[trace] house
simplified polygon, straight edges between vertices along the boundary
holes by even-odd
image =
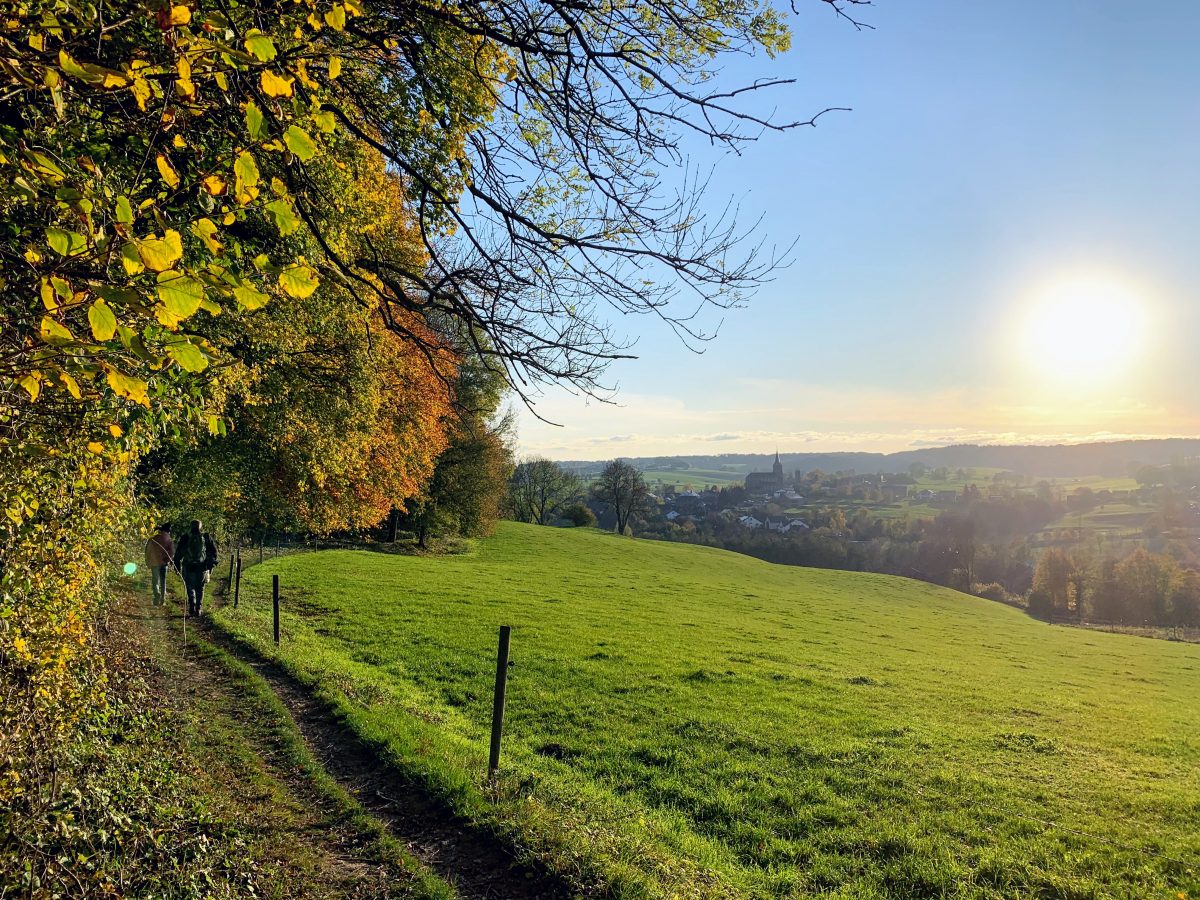
[[[934,491],[929,489],[923,489],[915,494],[915,499],[921,502],[929,502],[935,499],[938,494]]]
[[[744,515],[739,518],[738,521],[743,527],[750,529],[757,529],[763,526],[763,522],[751,515]]]
[[[668,521],[673,522],[680,517],[680,513],[674,510],[672,510],[665,515],[665,519]]]
[[[902,500],[907,498],[909,493],[909,485],[905,484],[891,483],[884,483],[880,485],[880,490],[885,500]]]

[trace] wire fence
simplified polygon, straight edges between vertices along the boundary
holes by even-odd
[[[893,783],[929,800],[960,808],[967,807],[1033,823],[1047,829],[1087,839],[1116,849],[1157,859],[1183,867],[1196,866],[1200,860],[1185,860],[1169,853],[1104,836],[1063,822],[990,801],[978,795],[965,792],[952,793],[926,783],[914,783],[918,775],[892,754],[885,763],[873,764],[870,757],[877,754],[878,747],[865,746],[866,753],[856,753],[850,765],[883,783]],[[780,755],[780,745],[710,718],[702,721],[680,716],[677,721],[680,726],[696,725],[702,730],[721,735],[727,741],[765,755]],[[654,705],[637,699],[631,694],[621,694],[618,703],[624,707],[638,710],[660,725],[667,716],[663,704]],[[595,825],[610,825],[642,818],[654,807],[629,809],[617,815],[588,817]],[[263,559],[315,550],[311,542],[287,544],[276,543],[273,554],[269,545],[261,550]],[[270,601],[270,585],[256,583],[251,593],[242,596]],[[321,549],[362,549],[361,545],[350,541],[323,542]],[[1076,806],[1075,814],[1089,811],[1084,803],[1062,795],[1055,798],[1056,803]],[[258,561],[259,547],[254,547],[250,556]],[[958,780],[962,773],[950,773],[947,780]],[[1044,785],[1028,785],[1037,792],[1044,791]],[[232,585],[223,591],[227,603]]]

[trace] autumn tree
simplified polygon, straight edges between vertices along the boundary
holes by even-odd
[[[592,488],[592,495],[595,500],[611,509],[615,516],[615,530],[620,534],[625,534],[634,518],[648,508],[648,491],[641,471],[628,461],[614,460],[606,464]]]
[[[570,504],[583,494],[583,484],[578,475],[545,458],[530,458],[517,465],[509,482],[508,491],[508,504],[514,518],[518,521],[544,525],[555,518]]]

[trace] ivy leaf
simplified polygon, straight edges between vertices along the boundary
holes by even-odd
[[[256,28],[247,32],[244,44],[247,50],[261,62],[269,62],[275,58],[277,52],[272,39]]]
[[[319,285],[319,280],[315,271],[306,264],[301,263],[286,268],[278,275],[278,282],[280,286],[288,295],[298,299],[304,299],[311,295]]]
[[[203,284],[195,279],[177,272],[163,272],[158,277],[158,295],[169,312],[181,320],[187,318],[195,313],[204,297]]]
[[[106,341],[111,339],[116,331],[117,323],[113,310],[103,298],[99,298],[89,307],[88,318],[94,338],[98,341]]]
[[[301,223],[290,203],[283,199],[277,199],[266,205],[265,209],[272,217],[277,228],[282,236],[287,236],[299,228]]]
[[[260,76],[260,82],[263,92],[270,97],[292,97],[294,78],[280,76],[269,70],[263,70]]]
[[[171,189],[176,188],[180,183],[180,177],[163,153],[156,154],[156,165],[161,176]]]
[[[284,133],[284,141],[289,150],[299,158],[302,162],[306,162],[316,155],[317,147],[310,135],[302,129],[295,125],[290,125]]]

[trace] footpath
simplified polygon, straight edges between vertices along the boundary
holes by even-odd
[[[167,709],[184,723],[181,762],[227,825],[244,834],[261,896],[285,898],[461,898],[465,900],[555,900],[576,894],[532,860],[521,860],[489,832],[459,818],[391,768],[286,673],[222,633],[205,618],[184,620],[178,582],[172,583],[174,595],[164,607],[155,607],[146,596],[127,595],[122,614],[140,635],[156,671],[157,690]],[[209,603],[223,603],[222,578]]]

